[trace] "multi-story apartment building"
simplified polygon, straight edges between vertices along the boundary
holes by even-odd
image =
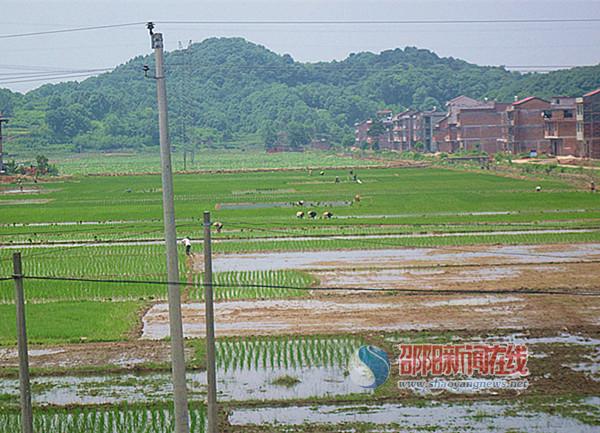
[[[434,152],[438,150],[434,139],[435,128],[438,122],[445,117],[446,113],[437,111],[434,107],[434,110],[418,112],[414,118],[414,140],[413,149],[418,143],[422,143],[424,151],[430,152]]]
[[[401,150],[415,150],[420,142],[423,146],[422,150],[429,152],[437,150],[434,139],[435,126],[439,121],[445,117],[446,113],[440,112],[435,109],[430,111],[423,111],[407,110],[393,117],[393,137],[397,148]]]
[[[505,114],[508,103],[486,102],[478,106],[472,107],[464,107],[460,109],[457,115],[456,130],[456,139],[461,150],[466,151],[476,150],[493,154],[497,152],[506,151],[507,147],[506,138],[506,127]]]
[[[410,150],[415,142],[414,135],[414,121],[413,116],[417,115],[417,111],[411,110],[406,110],[392,117],[393,127],[393,138],[395,146],[398,150]]]
[[[380,132],[377,136],[370,132],[375,121],[369,120],[356,125],[356,144],[374,146],[376,142],[380,149],[439,151],[448,153],[477,150],[492,154],[499,152],[569,155],[600,158],[600,88],[579,98],[557,96],[548,101],[538,97],[529,97],[510,104],[484,100],[480,101],[464,96],[457,97],[446,103],[448,112],[407,110],[392,117],[392,111],[384,110],[377,113],[377,127]]]
[[[377,112],[377,118],[374,122],[372,119],[359,123],[355,124],[355,140],[356,146],[362,147],[364,143],[371,148],[377,147],[380,149],[396,149],[392,131],[393,127],[392,120],[392,111],[388,110],[382,110]],[[371,134],[371,130],[375,122],[381,123],[383,127],[381,133],[376,135]]]
[[[545,138],[545,127],[544,112],[551,108],[550,102],[540,98],[532,96],[515,102],[507,108],[506,112],[508,149],[514,154],[527,153],[534,151],[539,154],[546,153],[550,153],[550,141]]]
[[[458,130],[457,125],[459,112],[463,109],[486,106],[488,102],[482,102],[466,96],[462,95],[447,102],[447,115],[440,119],[434,127],[433,139],[435,148],[439,151],[449,153],[460,151],[460,144],[458,140]]]
[[[576,118],[575,114],[576,108],[576,97],[552,97],[550,109],[544,111],[543,114],[545,125],[544,138],[549,140],[550,152],[554,155],[560,155],[565,156],[569,155],[578,156],[581,154],[576,132]]]
[[[600,158],[600,88],[584,95],[576,100],[577,105],[576,112],[576,123],[577,121],[576,132],[577,138],[580,144],[580,148],[581,156],[596,159]]]

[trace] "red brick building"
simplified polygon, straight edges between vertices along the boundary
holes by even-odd
[[[591,158],[600,159],[600,89],[584,94],[582,98],[577,98],[577,112],[576,117],[577,125],[576,133],[580,144],[581,156]]]
[[[456,138],[460,149],[464,151],[479,151],[486,152],[491,154],[507,150],[506,133],[505,111],[508,105],[494,102],[487,102],[478,107],[466,107],[461,109],[457,115],[457,134]]]
[[[458,129],[457,125],[458,119],[458,115],[462,109],[486,106],[487,102],[480,101],[461,95],[447,102],[447,112],[446,116],[439,119],[434,127],[433,134],[434,147],[439,151],[449,153],[460,151],[460,144],[458,140]]]
[[[396,115],[392,118],[393,126],[393,139],[395,146],[398,150],[410,150],[414,144],[415,140],[414,131],[414,121],[413,117],[418,113],[413,110],[407,110]]]
[[[566,97],[553,97],[551,100],[551,105],[550,109],[543,112],[545,127],[544,137],[550,142],[550,152],[554,155],[566,156],[570,155],[577,156],[581,154],[576,132],[576,118],[575,114],[576,108],[576,98]]]
[[[506,117],[508,129],[508,147],[514,154],[527,153],[534,150],[539,154],[546,153],[551,153],[550,145],[550,141],[545,138],[545,127],[544,112],[551,108],[550,102],[540,98],[532,96],[515,102],[509,106],[506,112]]]
[[[383,132],[375,137],[369,133],[374,124],[372,119],[359,123],[355,124],[355,145],[359,147],[364,147],[384,149],[391,150],[396,148],[393,138],[393,130],[391,111],[378,112],[378,115],[383,112],[386,116],[382,116],[375,122],[380,122],[383,126]]]

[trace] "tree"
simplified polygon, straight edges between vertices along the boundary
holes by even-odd
[[[379,140],[382,134],[387,132],[386,128],[382,121],[373,121],[367,132],[367,136],[371,138],[371,150],[377,151],[380,149]]]
[[[298,150],[307,144],[309,140],[309,136],[306,127],[302,124],[298,122],[290,122],[287,128],[288,136],[289,143],[292,148]]]
[[[268,124],[263,127],[262,134],[263,139],[265,146],[266,150],[272,149],[275,144],[277,140],[277,131],[273,123],[269,122]]]
[[[91,127],[90,119],[85,116],[83,107],[79,104],[75,104],[66,108],[60,108],[50,111],[46,114],[46,120],[50,128],[55,135],[56,139],[60,140],[67,139],[71,139],[81,133],[88,131]]]
[[[36,164],[37,172],[42,175],[47,175],[45,174],[54,175],[58,175],[58,169],[53,165],[49,164],[48,158],[44,155],[37,155],[36,158]]]

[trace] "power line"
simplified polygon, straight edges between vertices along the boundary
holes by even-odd
[[[4,39],[24,37],[44,35],[76,32],[85,31],[98,30],[102,29],[119,28],[128,27],[147,24],[144,22],[133,22],[129,23],[114,24],[84,27],[68,28],[43,31],[14,34],[0,35],[0,39]]]
[[[593,23],[600,22],[600,18],[572,18],[550,19],[535,19],[490,19],[468,20],[186,20],[178,21],[174,20],[158,21],[154,23],[172,25],[187,25],[191,24],[206,25],[273,25],[277,26],[290,25],[403,25],[446,25],[459,24],[463,25],[470,24],[531,24],[538,23],[542,24],[565,23]],[[135,22],[103,25],[82,27],[66,28],[52,30],[22,33],[0,35],[0,39],[5,39],[86,31],[137,26],[147,24],[141,21]]]
[[[358,292],[390,292],[417,295],[427,294],[431,295],[442,294],[446,295],[459,294],[519,294],[542,295],[564,295],[598,297],[600,293],[592,292],[576,292],[565,290],[510,289],[498,290],[472,289],[468,290],[462,289],[443,289],[439,290],[429,289],[412,289],[390,288],[364,287],[314,287],[283,285],[254,284],[229,283],[225,284],[212,283],[211,287],[234,288],[265,288],[287,290],[310,291],[335,291]],[[175,281],[141,280],[107,279],[72,277],[39,276],[23,275],[23,279],[47,281],[86,282],[90,282],[112,284],[137,284],[160,285],[195,286],[199,286],[206,283],[189,284],[188,282]],[[8,281],[13,278],[7,278]]]
[[[41,77],[50,75],[69,74],[93,72],[102,72],[114,69],[114,67],[106,67],[108,68],[85,69],[68,69],[52,71],[29,71],[25,72],[21,71],[17,72],[0,72],[0,80],[11,79]]]
[[[0,81],[0,84],[20,83],[27,82],[50,81],[52,80],[73,78],[82,77],[88,77],[93,76],[98,74],[98,72],[89,72],[87,73],[80,73],[56,75],[47,76],[40,78],[33,78],[3,81]]]
[[[175,20],[157,21],[154,23],[163,24],[173,24],[177,25],[184,24],[219,25],[321,25],[375,25],[380,24],[393,25],[404,24],[408,25],[417,24],[431,25],[444,24],[521,24],[544,23],[589,23],[600,22],[600,18],[561,18],[559,19],[483,19],[461,20],[187,20],[179,21]]]

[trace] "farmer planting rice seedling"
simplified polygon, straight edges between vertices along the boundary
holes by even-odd
[[[169,16],[151,1],[157,22],[144,22],[132,8],[108,0],[110,15],[130,18],[112,23],[70,1],[46,10],[46,29],[31,21],[30,11],[9,1],[0,41],[11,39],[0,72],[0,433],[284,433],[384,432],[596,433],[600,425],[600,198],[594,189],[600,174],[600,143],[595,133],[600,94],[599,70],[592,57],[566,58],[599,35],[592,9],[577,1],[566,15],[557,3],[497,5],[496,9],[468,0],[462,9],[408,3],[402,10],[382,3],[365,14],[363,3],[347,0],[342,13],[327,2],[319,6],[267,1],[270,5],[212,4],[207,13],[192,4],[169,3]],[[535,39],[538,31],[562,33],[550,52],[537,54],[553,68],[520,71],[517,67],[481,66],[419,48],[385,47],[399,37],[426,38],[446,53],[461,47],[478,57],[456,34],[480,40]],[[512,48],[486,51],[485,64],[528,65]],[[266,47],[239,37],[212,37],[217,24],[224,32],[252,36],[259,27]],[[73,55],[73,37],[98,55]],[[56,48],[43,62],[31,56],[47,45]],[[356,37],[379,49],[380,53],[359,52]],[[88,47],[91,35],[103,36],[104,47]],[[81,63],[106,58],[115,68]],[[331,46],[331,32],[344,35],[338,48]],[[445,37],[430,36],[434,27],[443,29]],[[122,51],[125,37],[134,51]],[[577,38],[566,31],[577,23]],[[562,43],[579,48],[560,52]]]

